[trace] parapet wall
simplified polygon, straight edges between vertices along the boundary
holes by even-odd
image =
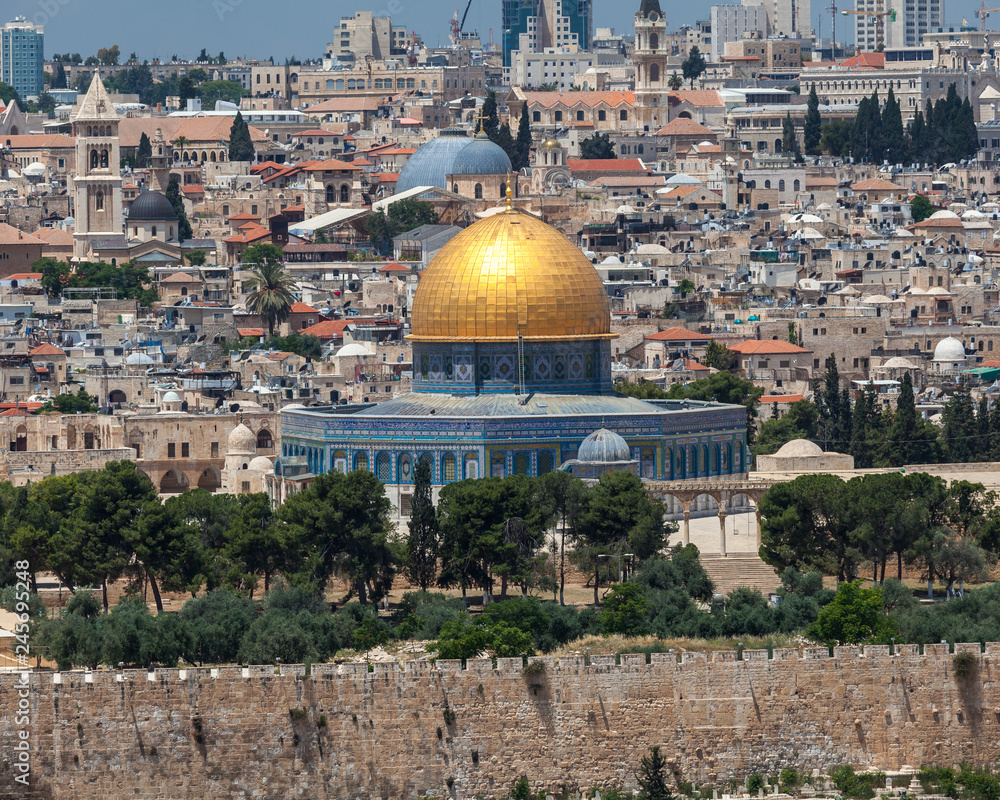
[[[19,674],[0,674],[0,798],[136,800],[339,798],[499,797],[523,774],[535,787],[585,789],[598,785],[634,786],[633,770],[648,747],[659,744],[679,780],[718,784],[757,771],[772,774],[788,766],[807,772],[847,763],[859,768],[894,770],[906,765],[996,762],[1000,757],[1000,644],[955,645],[955,651],[977,653],[974,667],[962,679],[947,645],[909,646],[881,647],[790,650],[732,652],[669,654],[612,657],[537,659],[545,668],[525,671],[519,659],[486,660],[421,662],[334,665],[300,666],[207,669],[31,673],[23,690]],[[14,781],[18,736],[28,730],[32,785],[27,789]],[[28,722],[18,719],[19,694],[27,694]]]

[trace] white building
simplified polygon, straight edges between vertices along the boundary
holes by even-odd
[[[922,38],[923,34],[941,31],[945,25],[945,0],[905,0],[901,3],[891,3],[883,1],[883,9],[896,11],[895,20],[890,16],[885,17],[885,47],[915,47],[923,44]],[[877,25],[874,16],[877,0],[857,0],[855,8],[866,13],[854,16],[855,40],[858,51],[869,51],[873,52],[877,50]]]
[[[765,8],[767,15],[771,34],[802,38],[810,38],[811,30],[811,7],[810,0],[742,0],[743,5],[748,6],[756,5]]]
[[[762,38],[769,35],[769,24],[766,9],[761,5],[720,5],[711,7],[710,16],[712,33],[711,48],[711,60],[718,63],[725,54],[725,43],[742,40],[745,34],[751,32],[759,32]]]
[[[545,84],[555,84],[557,91],[572,91],[576,76],[586,73],[590,68],[613,67],[627,67],[627,59],[622,55],[614,53],[576,52],[568,48],[549,48],[543,53],[516,51],[512,52],[511,83],[527,89],[536,89]]]

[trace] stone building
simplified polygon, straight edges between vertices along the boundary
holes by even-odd
[[[852,456],[830,451],[825,452],[816,444],[804,439],[796,439],[785,444],[774,455],[757,456],[757,471],[765,473],[770,472],[790,473],[805,472],[830,472],[854,470],[854,460]]]

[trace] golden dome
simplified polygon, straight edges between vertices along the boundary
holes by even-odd
[[[424,273],[416,290],[411,315],[412,341],[516,341],[519,333],[527,340],[611,338],[609,300],[601,279],[589,260],[565,235],[532,215],[511,208],[477,222],[451,239],[436,255]]]
[[[549,149],[560,148],[561,146],[559,142],[555,138],[551,138],[543,142],[542,147]]]

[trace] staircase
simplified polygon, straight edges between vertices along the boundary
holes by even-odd
[[[714,583],[716,592],[727,595],[736,588],[746,587],[759,589],[765,596],[779,588],[780,580],[775,570],[764,562],[755,554],[736,554],[723,557],[717,554],[708,554],[702,553],[699,558],[708,575]]]

